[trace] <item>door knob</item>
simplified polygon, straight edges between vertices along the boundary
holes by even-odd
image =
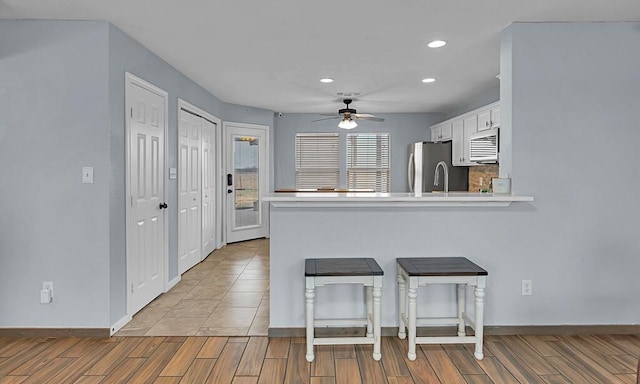
[[[168,207],[166,203],[162,202],[164,203],[160,203],[159,205],[159,209],[166,209]]]
[[[231,189],[228,189],[227,192],[229,194],[233,192]]]

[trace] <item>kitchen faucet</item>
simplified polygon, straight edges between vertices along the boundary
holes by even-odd
[[[443,161],[439,161],[441,162],[438,162],[435,168],[434,179],[434,186],[438,186],[439,173],[438,170],[441,165],[444,171],[444,192],[448,194],[449,188],[448,171],[448,167],[446,163]]]

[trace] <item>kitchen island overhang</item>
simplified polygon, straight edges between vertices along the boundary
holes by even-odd
[[[396,206],[400,207],[443,206],[507,206],[514,202],[531,202],[535,199],[531,196],[504,194],[461,192],[437,192],[423,193],[419,196],[413,193],[384,193],[366,192],[344,193],[316,193],[300,192],[298,193],[280,193],[267,196],[263,200],[270,203],[272,207],[391,207]]]
[[[510,322],[495,314],[494,298],[503,294],[503,288],[495,289],[495,274],[500,279],[507,255],[495,246],[503,236],[511,236],[493,225],[498,222],[509,231],[517,230],[518,217],[531,213],[533,197],[529,196],[452,192],[424,194],[420,197],[406,193],[382,194],[378,193],[278,193],[264,198],[270,205],[270,281],[270,333],[285,335],[293,329],[304,329],[304,260],[308,258],[374,257],[385,271],[382,302],[382,327],[397,327],[397,277],[395,260],[399,257],[467,257],[489,271],[487,294],[487,324]],[[317,318],[356,317],[361,315],[362,291],[354,286],[324,287],[317,292],[320,305],[316,307]],[[456,311],[452,299],[455,293],[448,286],[433,286],[428,293],[430,305],[425,305],[422,315],[447,316]],[[520,207],[508,207],[518,201]],[[516,221],[509,225],[512,215]]]

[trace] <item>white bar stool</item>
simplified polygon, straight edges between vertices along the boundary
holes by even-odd
[[[463,257],[436,257],[432,258],[397,258],[397,267],[399,290],[399,326],[398,337],[403,340],[406,336],[405,326],[408,330],[409,337],[408,344],[408,357],[411,361],[416,359],[416,344],[450,344],[475,343],[475,349],[474,356],[479,360],[483,360],[483,323],[484,301],[487,271]],[[417,318],[417,307],[418,287],[424,287],[432,284],[457,284],[456,296],[458,317],[446,318]],[[458,324],[458,336],[444,336],[416,337],[416,327],[428,325],[448,325]],[[475,320],[470,319],[466,313],[466,286],[474,286],[475,304]],[[475,331],[475,336],[467,336],[464,328],[468,323]],[[408,298],[408,317],[407,314],[407,296]]]
[[[307,348],[306,357],[308,362],[314,361],[314,345],[365,344],[373,344],[373,357],[376,361],[381,359],[380,346],[381,329],[380,320],[383,271],[373,258],[322,258],[322,259],[305,259],[306,301],[306,344]],[[365,288],[366,319],[315,319],[314,310],[315,288],[319,286],[331,285],[334,284],[362,284]],[[363,326],[367,327],[366,337],[332,337],[322,338],[314,337],[314,326]]]

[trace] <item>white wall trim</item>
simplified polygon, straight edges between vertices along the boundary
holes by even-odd
[[[220,129],[222,126],[222,121],[218,118],[210,113],[194,105],[179,97],[178,98],[178,107],[192,112],[201,116],[211,121],[212,122],[220,125]]]
[[[181,276],[179,275],[177,276],[168,282],[166,290],[163,292],[167,292],[178,284],[181,280]]]
[[[126,118],[127,112],[132,104],[128,90],[132,85],[136,85],[156,94],[164,99],[164,154],[162,174],[164,182],[163,192],[165,199],[168,197],[167,163],[168,145],[168,93],[160,88],[136,76],[129,72],[125,72],[125,150],[126,154],[125,165],[125,188],[126,192],[125,197],[125,213],[126,221],[125,225],[126,231],[126,254],[129,254],[130,247],[129,240],[128,242],[131,216],[130,205],[126,203],[131,193],[130,186],[130,173],[129,166],[131,162],[130,155],[130,134],[131,132],[130,119]],[[164,209],[164,242],[163,246],[164,280],[165,292],[169,283],[169,261],[168,263],[169,238],[168,211]],[[132,316],[130,308],[130,291],[128,287],[130,283],[128,261],[126,267],[126,283],[125,287],[127,294],[127,315]]]
[[[129,322],[132,320],[132,316],[131,316],[127,314],[110,327],[110,336],[112,336],[117,332]]]

